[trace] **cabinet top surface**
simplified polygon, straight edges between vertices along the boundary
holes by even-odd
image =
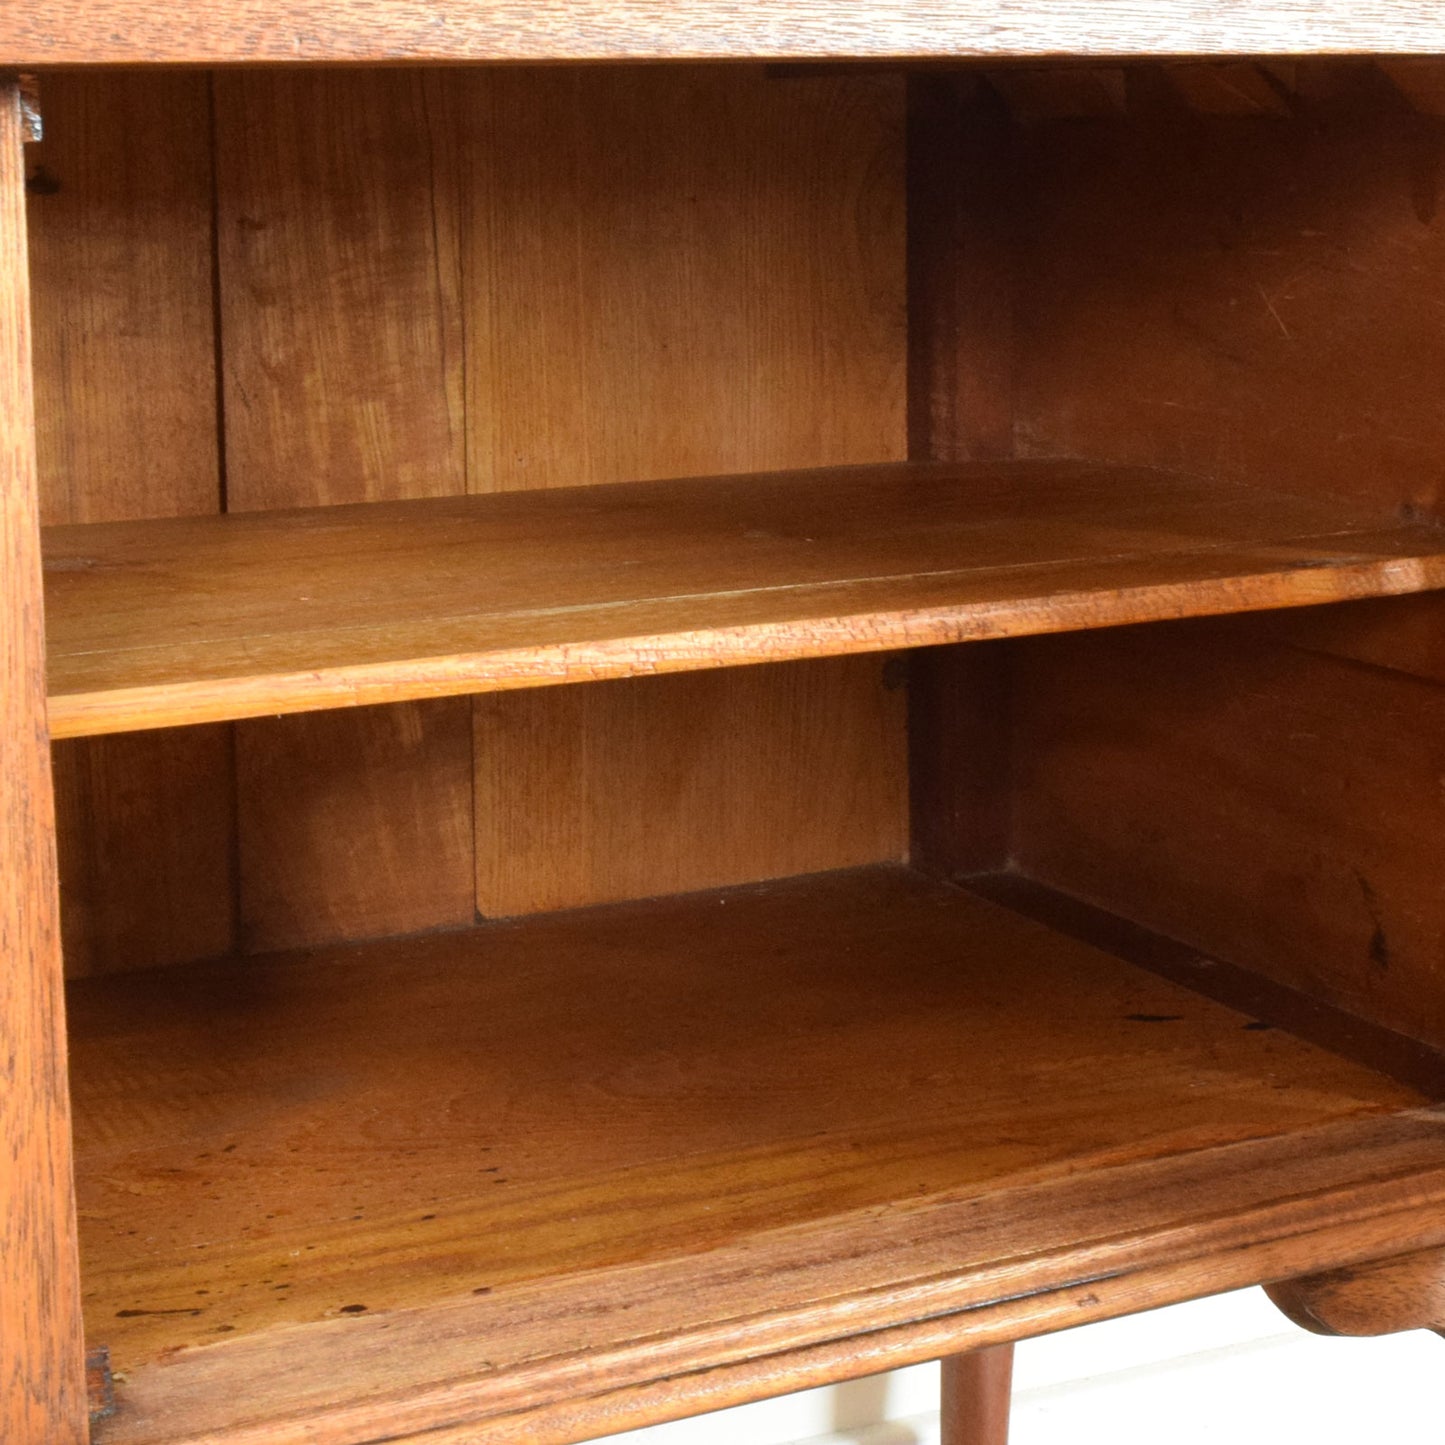
[[[197,0],[180,10],[163,0],[6,0],[0,7],[0,65],[33,66],[72,64],[499,61],[686,59],[818,60],[992,56],[1445,53],[1445,9],[1425,0],[1268,0],[1268,4],[1229,0],[789,0]]]

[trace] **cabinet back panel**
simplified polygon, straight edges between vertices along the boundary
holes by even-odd
[[[768,78],[760,69],[243,72],[165,77],[77,74],[46,82],[49,142],[32,158],[43,473],[50,521],[258,508],[900,458],[906,449],[902,79],[895,77]],[[897,858],[907,850],[903,698],[886,690],[879,658],[620,688],[582,709],[563,691],[379,709],[57,748],[72,968],[101,969],[258,948],[447,926],[501,913]],[[811,789],[778,785],[822,759],[830,773]],[[616,796],[599,783],[639,743]],[[574,762],[580,745],[593,761],[581,792]],[[487,781],[474,810],[473,752]],[[700,747],[727,719],[726,747]],[[169,899],[187,898],[182,927]]]
[[[59,74],[45,81],[46,141],[27,150],[38,461],[43,519],[47,524],[213,513],[221,504],[214,362],[210,92],[206,75]],[[228,728],[63,742],[54,749],[65,954],[68,972],[79,974],[225,954],[232,948],[234,795]]]

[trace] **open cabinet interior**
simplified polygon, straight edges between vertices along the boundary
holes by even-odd
[[[1436,860],[1445,822],[1445,389],[1444,67],[1362,60],[887,70],[741,66],[59,72],[44,77],[45,139],[27,154],[35,377],[81,1265],[100,1443],[567,1440],[1236,1286],[1445,1242],[1445,901]]]

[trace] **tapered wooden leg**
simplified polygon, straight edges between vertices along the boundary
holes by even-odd
[[[942,1422],[942,1445],[1005,1445],[1008,1440],[1013,1363],[1012,1344],[984,1348],[942,1360],[941,1418]]]

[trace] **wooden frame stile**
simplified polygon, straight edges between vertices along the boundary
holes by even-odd
[[[912,461],[951,461],[1006,458],[1013,456],[1012,357],[1012,295],[1008,286],[1007,115],[973,76],[911,75],[908,92],[908,442]],[[1007,861],[1007,643],[921,650],[910,658],[909,740],[911,860],[925,871],[944,877],[1004,868]],[[1009,1434],[1014,1345],[1004,1342],[942,1359],[941,1422],[943,1445],[1006,1445]]]
[[[0,846],[0,1047],[0,1437],[9,1445],[78,1445],[88,1437],[70,1144],[52,793],[44,681],[40,559],[30,349],[23,150],[27,126],[17,77],[0,78],[0,558]]]

